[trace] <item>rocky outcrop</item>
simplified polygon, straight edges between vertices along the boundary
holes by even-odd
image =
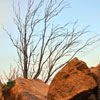
[[[75,58],[72,60],[61,69],[55,76],[53,80],[50,85],[51,86],[46,85],[45,83],[38,79],[32,79],[18,78],[14,80],[16,81],[8,81],[6,85],[3,86],[1,82],[0,83],[0,100],[100,100],[100,63],[97,67],[93,67],[89,68],[88,67],[85,62],[81,61],[76,58]]]
[[[96,67],[91,67],[90,70],[92,74],[92,75],[97,83],[97,87],[98,85],[97,90],[96,97],[97,95],[97,100],[100,100],[100,64]]]
[[[3,85],[0,80],[0,100],[3,100],[3,92],[2,94],[3,89]]]
[[[75,58],[71,61],[57,73],[50,85],[48,93],[48,100],[88,100],[88,97],[92,95],[93,93],[94,95],[94,92],[97,86],[97,84],[93,77],[92,76],[90,70],[87,66],[85,62],[81,61],[80,61],[76,58]]]
[[[47,97],[48,87],[45,83],[38,79],[30,79],[18,78],[15,80],[15,84],[14,87],[10,88],[12,89],[10,90],[8,96],[6,93],[5,97],[5,100],[47,100]]]

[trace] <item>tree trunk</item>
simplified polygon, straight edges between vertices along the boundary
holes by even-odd
[[[24,69],[23,74],[24,78],[28,78],[28,74],[27,61],[27,46],[26,39],[26,35],[25,33],[24,42]]]
[[[26,57],[28,56],[24,55],[24,70],[23,74],[24,78],[28,78],[27,75],[28,77],[27,72],[28,74],[27,65],[27,58]]]

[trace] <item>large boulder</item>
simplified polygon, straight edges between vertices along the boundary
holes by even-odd
[[[48,87],[45,83],[38,79],[30,79],[18,78],[15,80],[15,84],[11,89],[8,94],[10,95],[6,95],[5,93],[5,100],[47,100],[47,97]]]
[[[97,84],[93,77],[92,78],[91,73],[85,62],[81,61],[80,61],[76,58],[75,58],[72,60],[59,71],[54,78],[49,87],[48,96],[48,100],[88,100],[88,97],[92,94],[93,94],[94,91],[97,86]]]
[[[98,86],[97,89],[96,93],[97,99],[98,100],[100,100],[100,64],[96,67],[91,67],[90,70],[94,79],[96,80]]]

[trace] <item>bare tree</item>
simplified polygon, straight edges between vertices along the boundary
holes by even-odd
[[[19,58],[19,62],[18,60],[19,66],[20,66],[23,73],[23,77],[26,78],[35,78],[33,79],[39,78],[43,79],[45,83],[46,82],[47,83],[54,74],[57,71],[65,65],[69,61],[80,51],[85,50],[83,49],[94,43],[96,41],[91,41],[91,39],[90,38],[83,42],[83,45],[82,42],[79,40],[82,40],[82,36],[88,32],[87,27],[83,28],[85,29],[77,30],[77,22],[73,23],[66,23],[63,25],[56,25],[53,23],[54,19],[55,18],[61,13],[64,8],[69,7],[69,5],[66,1],[65,3],[66,0],[39,0],[37,3],[36,0],[28,0],[26,13],[24,17],[25,18],[21,18],[21,13],[20,5],[18,5],[18,12],[13,5],[13,10],[15,15],[14,20],[16,27],[17,25],[18,31],[18,39],[14,39],[10,33],[5,29],[5,30],[9,36],[14,46],[16,47],[18,56]]]

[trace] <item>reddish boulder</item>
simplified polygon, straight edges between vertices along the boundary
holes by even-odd
[[[9,92],[9,93],[10,94],[5,96],[5,100],[14,100],[12,99],[17,100],[47,100],[47,97],[48,87],[45,83],[38,79],[31,79],[17,78],[15,81],[15,85],[13,86]]]
[[[90,70],[94,79],[96,80],[98,87],[97,86],[97,91],[96,96],[97,94],[97,100],[100,100],[100,64],[96,67],[94,67],[90,68]]]
[[[94,89],[97,87],[97,83],[96,82],[91,75],[90,71],[86,64],[87,63],[85,63],[82,61],[80,61],[76,58],[75,58],[72,60],[64,67],[58,72],[51,83],[49,87],[48,96],[48,100],[88,100],[88,97],[92,94]]]

